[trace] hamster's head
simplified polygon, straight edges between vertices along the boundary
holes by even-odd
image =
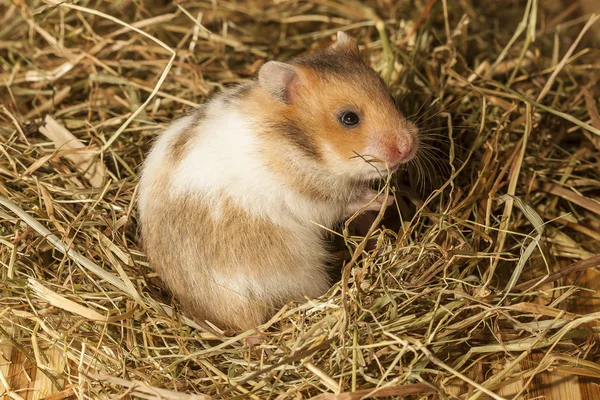
[[[326,49],[293,59],[290,63],[268,62],[259,70],[259,84],[280,104],[283,117],[295,126],[293,135],[306,135],[301,141],[309,141],[314,148],[311,155],[334,173],[357,179],[373,179],[386,174],[388,168],[393,171],[414,157],[419,147],[418,129],[398,111],[393,98],[381,77],[361,59],[356,42],[343,32],[338,32],[337,43]]]

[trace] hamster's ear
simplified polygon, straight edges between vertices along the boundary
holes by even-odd
[[[295,67],[289,64],[275,61],[269,61],[259,70],[258,77],[259,83],[272,97],[281,102],[287,104],[292,103],[296,94],[297,86],[300,82],[299,70]]]
[[[343,31],[337,31],[337,42],[331,46],[335,49],[347,50],[357,54],[359,53],[358,45],[355,39],[354,39]]]

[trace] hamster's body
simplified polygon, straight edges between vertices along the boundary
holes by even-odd
[[[206,319],[221,327],[246,328],[257,326],[287,301],[323,295],[331,285],[326,267],[325,229],[342,220],[374,197],[367,184],[384,171],[385,166],[374,167],[355,155],[374,156],[394,166],[411,158],[418,146],[416,129],[396,112],[391,99],[380,79],[360,60],[353,41],[342,34],[336,47],[290,64],[268,62],[260,72],[258,81],[226,91],[190,114],[176,121],[161,134],[147,158],[141,177],[138,202],[142,239],[150,261],[168,287],[190,313],[199,320]],[[323,90],[337,80],[365,75],[368,70],[367,82],[355,82],[366,98],[354,101],[347,90]],[[380,118],[374,135],[366,134],[374,129],[363,113]],[[321,108],[319,103],[340,102],[338,98],[350,98],[331,109]],[[345,67],[335,64],[339,57],[346,61],[349,72],[344,75]],[[362,119],[354,125],[347,124],[358,116]]]

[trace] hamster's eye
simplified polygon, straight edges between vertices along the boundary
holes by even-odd
[[[360,121],[360,119],[356,112],[349,111],[345,111],[340,114],[339,119],[341,123],[345,126],[349,128],[356,126]]]

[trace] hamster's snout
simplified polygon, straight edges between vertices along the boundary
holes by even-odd
[[[410,134],[407,134],[400,136],[397,142],[397,146],[395,150],[399,162],[405,162],[409,160],[410,156],[412,156],[413,152],[414,145],[415,145],[413,136]]]
[[[418,140],[413,132],[408,133],[408,132],[399,136],[395,142],[389,144],[387,149],[386,160],[390,169],[395,170],[399,165],[410,161],[413,157],[418,149]]]

